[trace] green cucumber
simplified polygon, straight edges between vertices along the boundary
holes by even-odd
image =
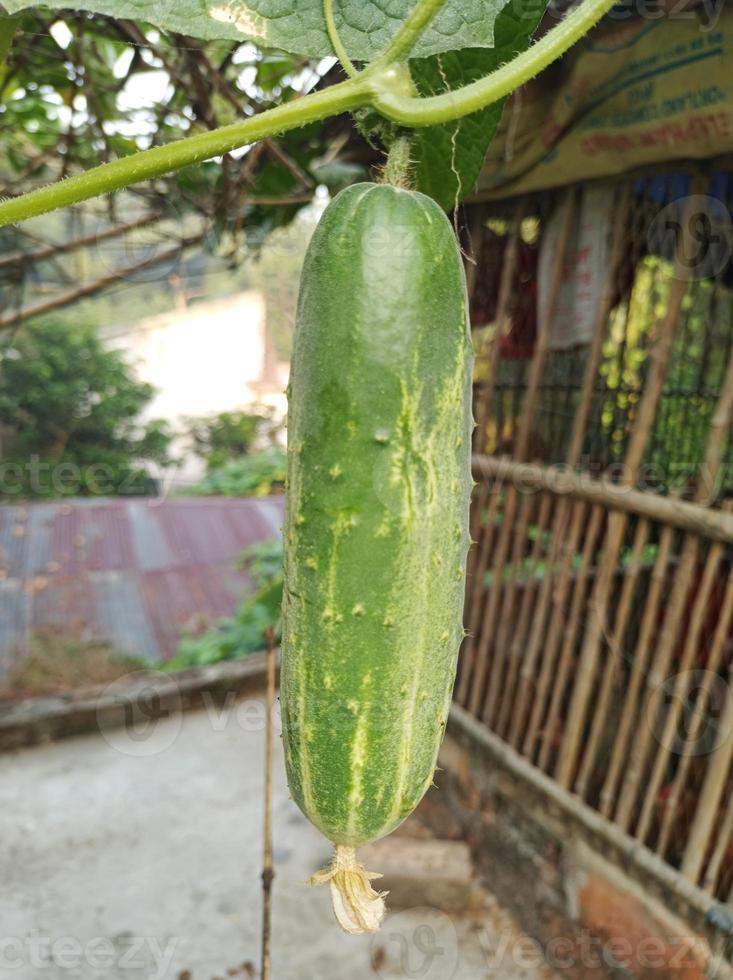
[[[287,772],[292,796],[308,819],[337,846],[334,864],[314,880],[330,882],[339,921],[352,933],[377,928],[383,905],[354,856],[354,848],[388,834],[412,812],[431,783],[447,718],[461,637],[470,489],[471,397],[472,356],[463,265],[451,225],[438,204],[422,194],[391,186],[361,183],[344,190],[327,206],[308,248],[301,280],[289,393],[281,695]]]

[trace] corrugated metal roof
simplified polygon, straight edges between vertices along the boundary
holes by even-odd
[[[118,651],[162,660],[174,655],[182,630],[195,621],[205,621],[231,614],[251,584],[246,574],[234,567],[243,547],[280,533],[283,514],[282,497],[241,499],[209,498],[79,500],[0,507],[0,671],[27,648],[32,631],[54,627],[109,641]]]

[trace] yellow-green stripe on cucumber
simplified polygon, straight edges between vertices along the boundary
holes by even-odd
[[[362,183],[342,191],[325,210],[308,248],[301,281],[289,393],[288,446],[281,693],[287,772],[292,795],[307,818],[338,847],[333,866],[316,880],[330,881],[339,922],[351,932],[377,928],[383,904],[354,857],[354,848],[388,834],[412,812],[431,782],[446,723],[461,636],[470,489],[471,385],[472,356],[463,265],[451,225],[435,201],[419,193],[386,185]]]

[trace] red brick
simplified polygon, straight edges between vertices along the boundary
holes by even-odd
[[[580,917],[584,926],[604,940],[604,950],[613,954],[619,963],[641,980],[659,980],[664,977],[673,980],[706,980],[706,958],[701,941],[694,934],[676,935],[658,921],[633,895],[620,891],[602,877],[592,874],[581,888],[578,896]]]

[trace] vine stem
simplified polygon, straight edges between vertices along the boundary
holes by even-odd
[[[415,97],[402,94],[387,84],[381,93],[378,88],[388,76],[377,77],[372,87],[372,106],[400,125],[416,128],[436,125],[455,120],[479,110],[503,98],[532,78],[563,54],[606,14],[618,0],[585,0],[539,41],[510,61],[481,79],[458,89],[430,97]]]
[[[296,99],[236,123],[179,140],[113,161],[15,198],[0,203],[0,227],[45,213],[160,176],[223,154],[240,147],[361,106],[367,99],[367,86],[359,79],[353,79],[330,87],[320,92]]]
[[[405,65],[398,60],[408,53],[421,31],[446,0],[423,0],[407,19],[383,55],[355,77],[222,128],[192,136],[119,159],[13,199],[0,202],[0,227],[36,216],[154,178],[223,154],[240,147],[353,109],[371,106],[393,121],[410,128],[430,126],[461,118],[501,99],[546,67],[588,31],[614,4],[616,0],[586,0],[539,41],[522,54],[478,81],[453,91],[426,98],[411,95],[405,85]]]
[[[323,0],[323,9],[328,33],[334,52],[346,74],[351,78],[357,77],[358,71],[349,57],[341,38],[335,21],[333,4],[333,0]]]

